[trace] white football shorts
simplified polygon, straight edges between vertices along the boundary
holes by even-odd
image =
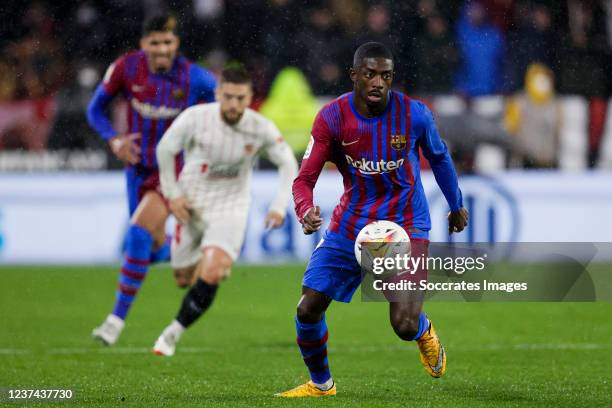
[[[244,239],[247,220],[247,211],[238,213],[210,216],[202,220],[192,221],[185,225],[177,224],[171,247],[171,266],[174,268],[182,268],[191,266],[197,263],[202,255],[203,248],[215,246],[222,249],[235,261],[239,255]]]

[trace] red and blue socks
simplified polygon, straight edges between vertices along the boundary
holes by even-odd
[[[151,251],[150,262],[151,264],[159,262],[165,262],[170,260],[171,254],[171,236],[167,236],[162,246],[155,250]]]
[[[422,311],[419,317],[419,325],[417,333],[414,338],[413,341],[415,341],[421,338],[424,333],[429,329],[430,323],[429,319],[428,319],[426,314]]]
[[[139,225],[131,224],[126,235],[126,252],[124,261],[121,269],[115,305],[112,313],[124,321],[148,271],[152,252],[153,238],[149,231]]]
[[[325,317],[318,323],[303,323],[296,317],[295,321],[297,334],[297,342],[305,363],[308,368],[312,382],[319,388],[323,390],[329,389],[333,386],[333,382],[328,364],[327,349],[328,329],[326,324]]]

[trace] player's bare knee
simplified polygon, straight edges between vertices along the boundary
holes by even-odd
[[[164,226],[169,213],[165,203],[159,194],[152,192],[147,192],[143,198],[134,213],[131,219],[131,223],[139,226],[147,230],[155,237],[160,236],[163,232],[165,238]],[[162,243],[163,239],[160,238]]]
[[[297,317],[300,322],[305,323],[316,323],[322,320],[323,316],[323,313],[320,313],[314,310],[309,309],[306,305],[299,304],[297,308]]]
[[[217,285],[229,275],[233,262],[232,258],[222,249],[215,247],[206,247],[203,252],[203,256],[199,266],[199,275],[202,280],[211,285]]]
[[[135,225],[144,229],[149,232],[153,237],[155,233],[155,229],[153,225],[146,220],[140,219],[132,218],[131,223],[133,225]]]
[[[159,221],[140,217],[134,217],[130,220],[132,225],[136,225],[148,231],[152,235],[155,245],[161,245],[165,239],[165,232],[159,228]],[[163,238],[160,236],[163,234]]]
[[[218,285],[229,273],[231,269],[231,263],[216,261],[218,262],[211,262],[205,263],[202,267],[200,271],[200,276],[202,280],[211,285]]]
[[[413,340],[418,333],[419,325],[419,320],[418,316],[415,318],[409,316],[407,317],[403,317],[399,319],[392,319],[391,323],[394,330],[397,336],[403,340],[408,341]]]
[[[224,279],[227,274],[227,270],[219,267],[207,267],[200,276],[202,280],[210,285],[217,285]]]
[[[324,315],[325,309],[311,302],[304,297],[300,301],[297,306],[296,314],[299,321],[303,323],[316,323],[322,320]]]
[[[154,240],[154,244],[156,248],[158,248],[165,244],[167,236],[165,230],[162,226],[162,228],[158,228],[154,231],[152,233]]]
[[[186,288],[190,286],[190,280],[182,276],[175,276],[175,280],[177,287],[182,289]]]
[[[303,290],[303,295],[298,303],[296,312],[298,320],[303,323],[317,323],[323,319],[325,312],[331,303],[332,299],[326,295],[310,288],[304,287]]]
[[[195,271],[195,266],[190,266],[192,267],[178,268],[174,269],[174,274],[176,285],[180,288],[185,288],[191,286],[192,282],[193,275]]]

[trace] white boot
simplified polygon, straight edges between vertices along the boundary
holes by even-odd
[[[117,341],[123,329],[125,324],[123,320],[115,315],[109,314],[102,325],[92,330],[92,336],[97,340],[101,341],[105,345],[110,346],[114,345]]]
[[[157,355],[169,357],[175,355],[176,344],[180,338],[185,329],[178,321],[174,320],[168,327],[166,327],[155,343],[152,352]]]

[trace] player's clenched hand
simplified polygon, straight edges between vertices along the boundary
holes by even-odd
[[[191,207],[189,203],[185,197],[181,196],[176,198],[169,201],[169,208],[172,213],[177,219],[179,223],[184,224],[188,223],[191,217],[190,212]]]
[[[269,211],[266,217],[265,222],[266,229],[275,229],[280,227],[283,225],[285,217],[283,215],[276,211],[270,210],[272,211]]]
[[[125,163],[133,165],[137,164],[140,160],[141,148],[134,142],[141,137],[140,133],[130,133],[132,134],[119,135],[112,138],[109,143],[112,151],[118,159]]]
[[[323,223],[323,219],[320,216],[320,206],[315,206],[309,210],[303,218],[302,226],[304,234],[308,235],[314,233],[312,232],[318,231]]]
[[[467,210],[463,207],[458,210],[449,212],[448,216],[449,234],[451,234],[454,232],[461,232],[468,225],[468,221],[469,215]]]

